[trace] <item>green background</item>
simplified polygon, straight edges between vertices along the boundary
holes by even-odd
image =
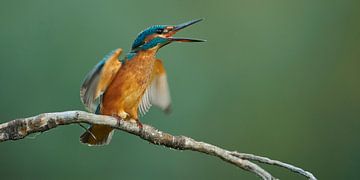
[[[114,49],[120,47],[127,51],[137,34],[146,27],[156,24],[176,24],[202,17],[206,20],[176,35],[208,39],[206,43],[175,43],[160,50],[158,57],[164,61],[168,74],[173,102],[173,112],[169,117],[154,107],[141,121],[176,135],[185,135],[230,149],[272,157],[305,168],[321,179],[359,179],[360,145],[359,141],[360,119],[360,4],[358,0],[328,1],[268,1],[264,0],[226,1],[196,1],[192,0],[166,1],[86,1],[68,0],[56,1],[34,0],[1,0],[0,5],[0,121],[4,122],[17,118],[35,115],[39,113],[83,109],[79,96],[79,87],[85,75],[105,54]],[[216,158],[194,152],[178,151],[152,145],[134,136],[118,131],[110,145],[102,147],[88,147],[79,143],[79,137],[83,130],[78,125],[57,128],[32,138],[0,144],[0,179],[180,179],[258,179],[254,175],[239,169]],[[305,179],[284,169],[265,165],[265,168],[281,179]]]

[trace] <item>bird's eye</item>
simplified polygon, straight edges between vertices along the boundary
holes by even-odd
[[[156,32],[158,34],[162,34],[163,33],[163,29],[157,29]]]

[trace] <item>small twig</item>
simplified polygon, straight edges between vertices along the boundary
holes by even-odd
[[[281,167],[288,169],[296,173],[298,173],[310,179],[311,180],[316,180],[316,177],[311,173],[295,166],[277,160],[273,160],[266,157],[257,156],[252,154],[242,153],[236,152],[238,151],[232,151],[234,152],[229,152],[233,155],[240,158],[245,159],[252,161],[256,161],[258,162]]]
[[[174,149],[195,151],[218,157],[225,161],[230,163],[242,169],[253,173],[265,180],[276,179],[271,174],[256,164],[251,161],[254,161],[279,166],[285,168],[302,175],[312,180],[316,180],[316,178],[309,172],[295,166],[265,157],[225,150],[217,146],[202,142],[197,141],[191,138],[184,136],[175,136],[158,130],[151,126],[143,124],[142,130],[134,123],[126,121],[119,121],[115,118],[109,116],[97,115],[81,111],[67,111],[65,112],[49,113],[41,114],[37,116],[27,118],[17,119],[6,123],[0,124],[0,142],[11,140],[17,140],[22,139],[30,134],[38,132],[43,132],[55,128],[60,125],[77,124],[83,123],[107,125],[112,127],[135,135],[149,142],[158,145],[162,145]]]
[[[96,138],[94,134],[90,131],[89,132],[88,128],[86,128],[83,124],[79,123],[80,128],[81,127],[87,132],[96,140]]]

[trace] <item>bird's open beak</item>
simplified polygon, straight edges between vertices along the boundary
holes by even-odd
[[[184,23],[183,23],[179,25],[174,26],[173,30],[170,30],[172,31],[168,34],[171,34],[171,36],[168,37],[167,38],[172,41],[185,42],[204,42],[207,40],[198,39],[186,38],[182,38],[172,37],[172,36],[173,35],[182,29],[183,29],[190,26],[203,20],[204,19],[196,19],[198,20],[194,20]]]

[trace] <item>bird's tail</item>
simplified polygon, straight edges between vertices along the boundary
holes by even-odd
[[[111,126],[101,125],[92,125],[87,131],[80,136],[80,140],[81,142],[90,146],[98,146],[105,145],[109,144],[113,135],[113,128],[109,127]]]

